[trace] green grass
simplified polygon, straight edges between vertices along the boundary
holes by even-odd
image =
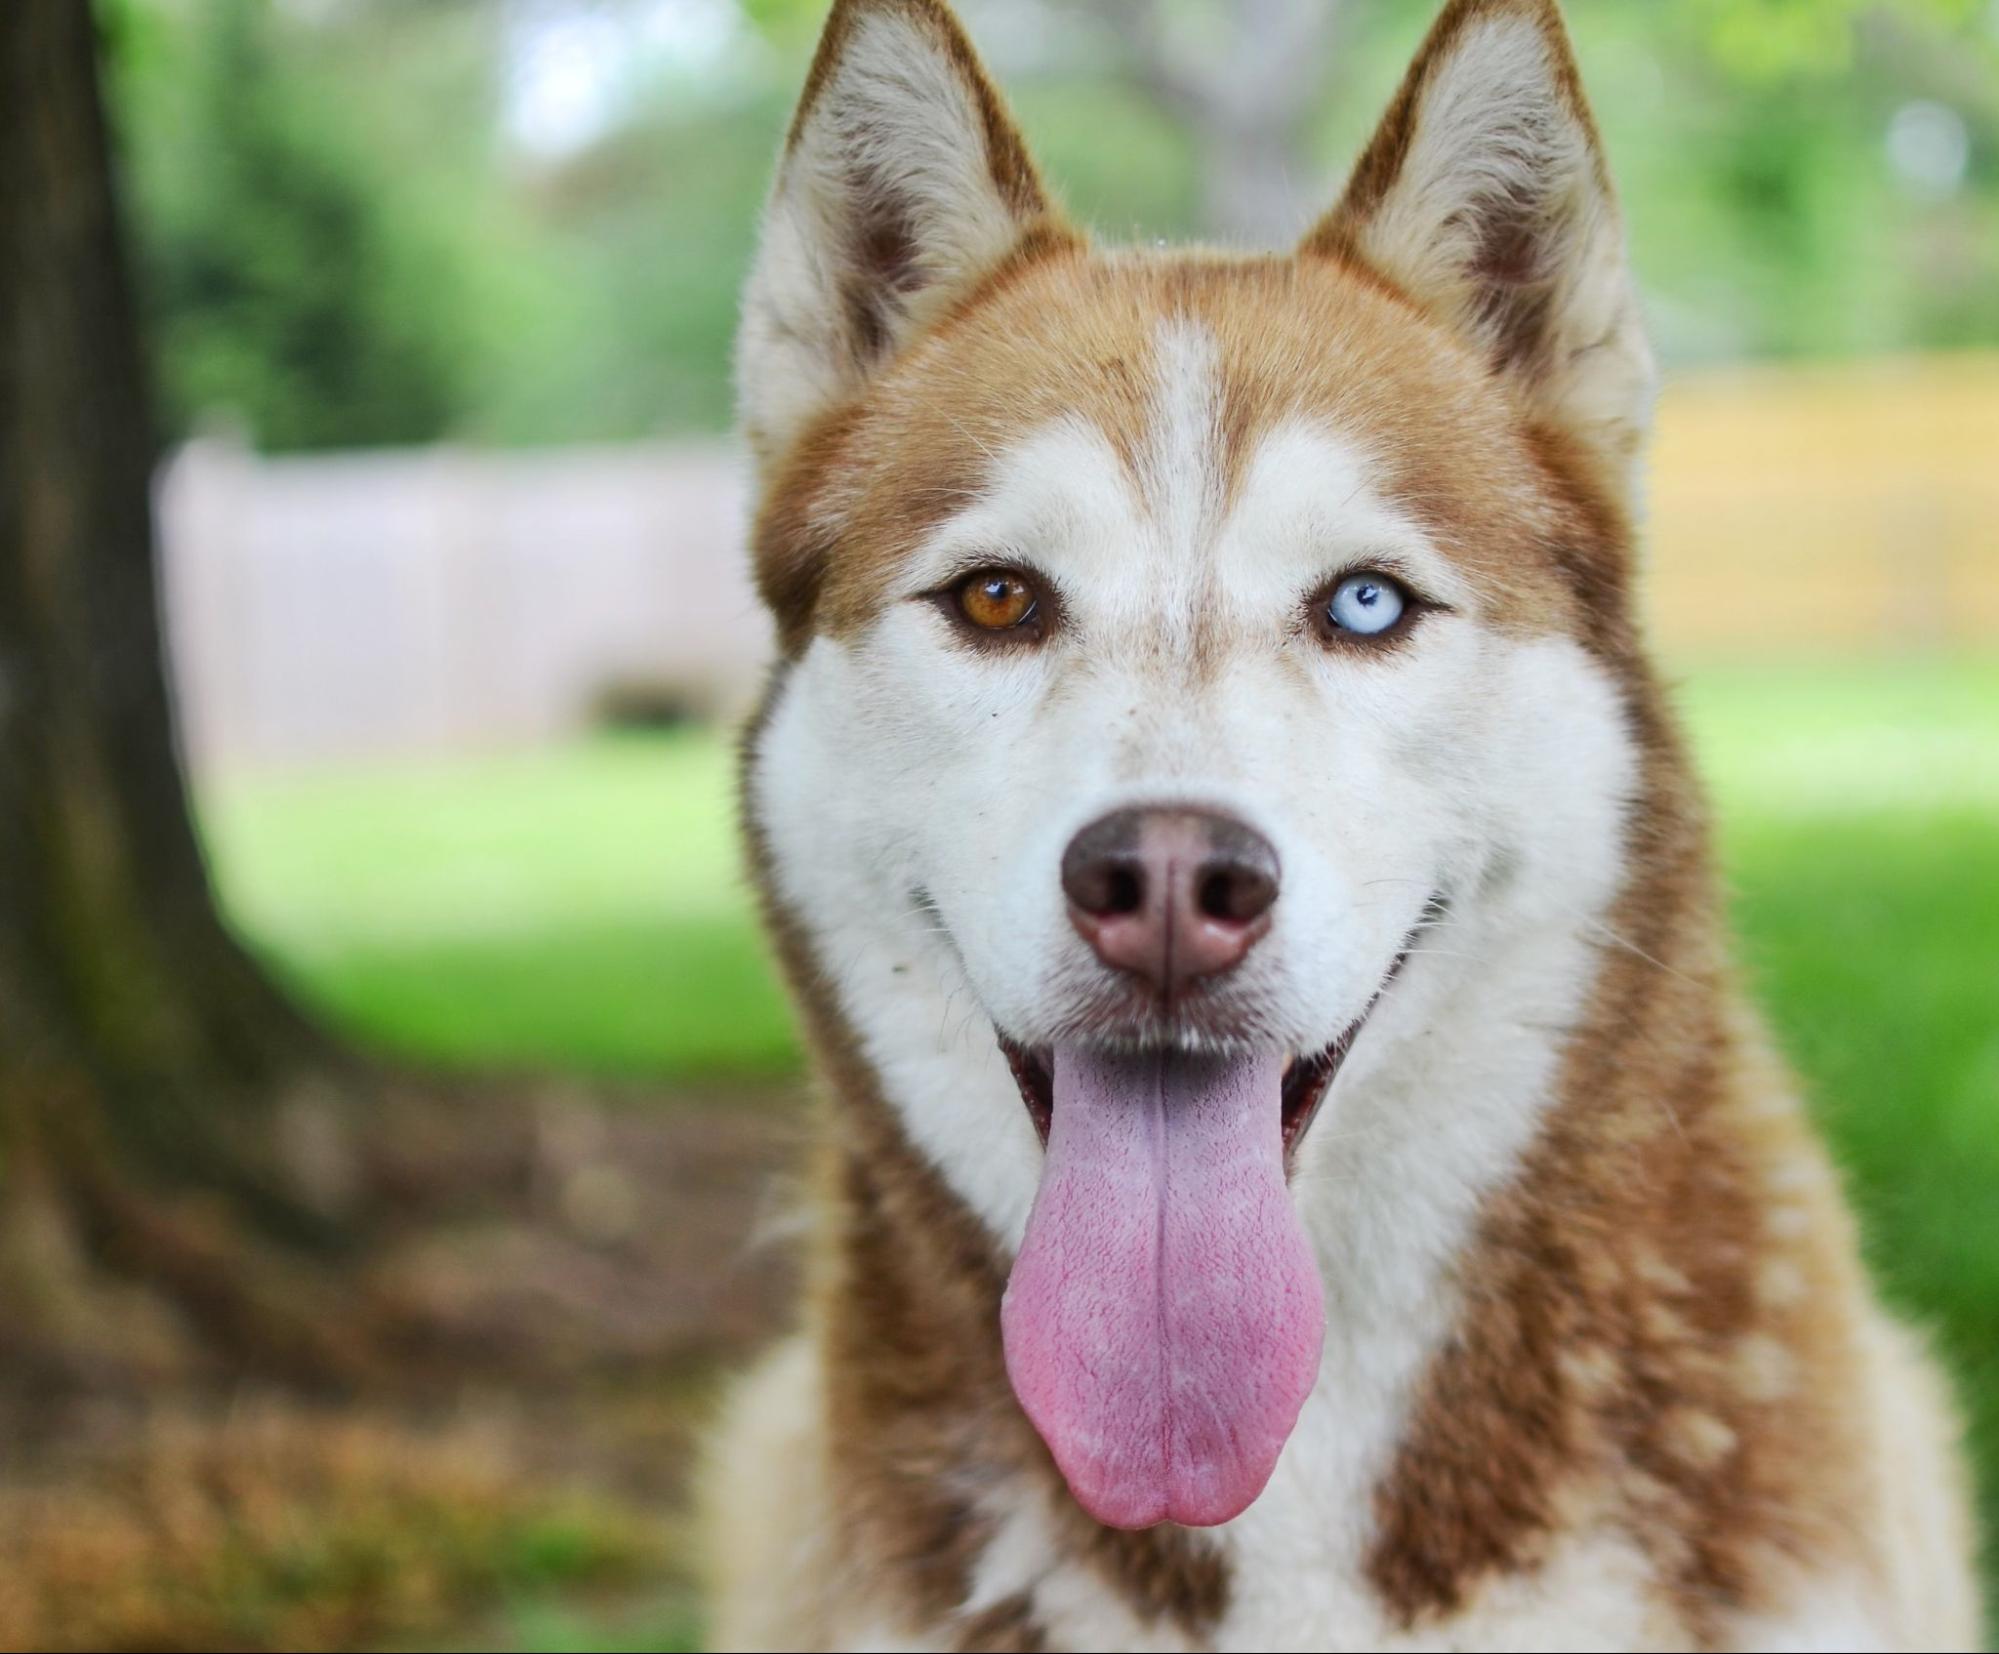
[[[1890,1297],[1932,1332],[1958,1380],[1982,1487],[1989,1601],[1999,1602],[1999,663],[1692,673],[1682,698],[1713,792],[1743,961],[1827,1132],[1861,1213],[1871,1266]]]
[[[439,766],[240,781],[208,799],[207,821],[229,909],[302,995],[352,1035],[398,1055],[468,1070],[527,1067],[663,1078],[765,1077],[791,1071],[797,1056],[782,998],[770,983],[732,841],[726,747],[710,735],[600,740],[568,750]],[[1935,1330],[1962,1380],[1988,1489],[1999,1489],[1999,661],[1697,669],[1683,673],[1682,702],[1712,790],[1746,968],[1813,1097],[1865,1217],[1874,1265],[1892,1296]],[[1999,1533],[1999,1501],[1987,1495],[1988,1531]]]
[[[504,1636],[497,1645],[525,1654],[691,1654],[704,1646],[699,1616],[689,1601],[679,1596],[635,1610],[616,1603],[604,1609],[556,1597],[529,1600],[511,1608],[505,1615]]]
[[[701,733],[606,738],[573,748],[416,767],[384,767],[243,780],[214,789],[204,802],[207,835],[228,911],[302,997],[340,1028],[392,1055],[463,1070],[551,1068],[610,1076],[763,1077],[792,1072],[798,1059],[787,1010],[770,974],[737,855],[730,802],[730,759],[724,743]]]

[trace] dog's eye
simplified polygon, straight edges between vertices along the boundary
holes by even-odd
[[[1361,572],[1344,577],[1316,606],[1315,620],[1323,631],[1331,635],[1367,639],[1378,638],[1394,630],[1411,608],[1409,594],[1392,578],[1376,572]]]
[[[956,604],[963,617],[978,629],[991,632],[1007,632],[1027,627],[1038,618],[1039,596],[1033,587],[1018,574],[1005,570],[980,570],[966,577],[955,589]]]

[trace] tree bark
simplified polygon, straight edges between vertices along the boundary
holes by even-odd
[[[213,1216],[298,1238],[331,1233],[294,1193],[276,1150],[275,1102],[304,1077],[339,1074],[338,1059],[235,943],[217,916],[176,756],[155,579],[151,489],[157,454],[99,91],[94,16],[82,0],[10,0],[0,11],[0,512],[0,1201],[54,1185],[75,1205],[88,1247],[120,1268],[160,1277],[204,1319],[243,1320],[243,1293],[210,1277],[231,1250]],[[175,1221],[190,1189],[209,1196],[202,1224]]]

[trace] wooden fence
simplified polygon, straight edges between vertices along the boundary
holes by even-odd
[[[184,742],[196,765],[282,763],[535,742],[586,728],[609,700],[679,705],[691,713],[733,713],[749,699],[769,651],[768,633],[743,566],[746,479],[733,453],[715,445],[655,445],[529,453],[476,453],[448,448],[264,460],[230,448],[199,443],[177,455],[161,486],[165,596]]]
[[[1646,575],[1655,635],[1678,655],[1999,648],[1999,355],[1826,366],[1742,369],[1685,378],[1668,389],[1659,410]]]

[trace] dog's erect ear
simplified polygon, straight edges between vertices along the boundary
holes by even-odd
[[[1635,465],[1651,416],[1655,374],[1627,264],[1620,216],[1566,35],[1554,0],[1451,0],[1429,36],[1336,207],[1305,240],[1302,252],[1359,259],[1458,330],[1523,387],[1537,416],[1571,437],[1619,497],[1632,503]]]
[[[957,22],[940,0],[835,0],[785,147],[744,300],[737,364],[741,417],[754,446],[767,458],[779,452],[813,416],[847,395],[935,309],[1012,249],[1030,227],[1051,217],[1049,203],[1028,154]]]

